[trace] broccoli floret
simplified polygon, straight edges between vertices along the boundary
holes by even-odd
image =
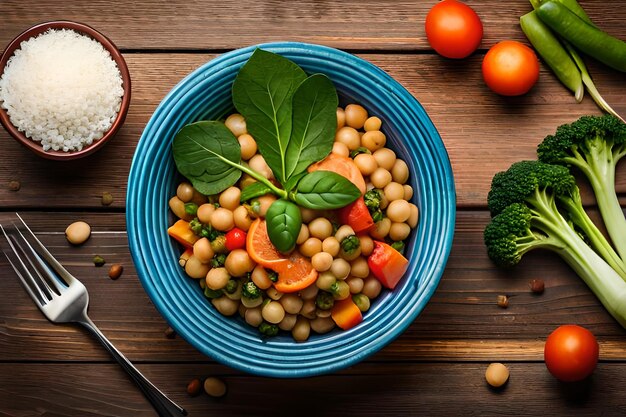
[[[271,324],[266,322],[262,322],[259,326],[258,329],[261,334],[268,336],[275,336],[278,334],[279,330],[278,326],[274,324]]]
[[[355,235],[354,234],[346,237],[340,242],[341,248],[346,254],[351,254],[358,250],[360,246],[360,242],[359,238]]]
[[[372,218],[375,223],[383,219],[384,216],[380,207],[382,199],[382,194],[381,190],[377,189],[373,189],[368,191],[364,194],[364,201],[366,206],[371,214]]]
[[[242,296],[247,298],[250,299],[256,299],[262,296],[261,291],[252,281],[247,281],[249,282],[244,283],[242,289]]]
[[[554,135],[547,136],[539,146],[537,151],[539,160],[548,163],[575,167],[587,177],[593,189],[599,209],[609,235],[621,258],[626,261],[626,221],[615,191],[615,172],[616,166],[620,159],[626,155],[626,125],[614,116],[610,115],[602,116],[583,116],[573,123],[560,126]]]
[[[333,295],[329,293],[324,291],[319,291],[316,298],[316,306],[322,310],[328,310],[332,308],[334,304],[334,299]]]
[[[198,206],[196,203],[190,202],[189,203],[185,203],[184,207],[187,214],[195,216],[197,212],[198,208]]]
[[[197,217],[190,221],[189,226],[194,234],[200,237],[205,237],[212,241],[222,234],[222,233],[212,228],[211,225],[202,223]]]
[[[276,272],[269,270],[267,272],[268,278],[269,278],[271,282],[277,282],[278,280],[278,275]]]
[[[224,291],[229,294],[232,294],[236,292],[238,287],[238,281],[234,279],[231,278],[227,283],[225,287],[224,286]]]
[[[610,244],[588,216],[582,205],[579,189],[574,178],[566,167],[557,165],[552,165],[536,161],[522,161],[513,164],[507,171],[497,173],[492,180],[491,189],[488,196],[488,205],[492,216],[499,214],[507,207],[514,203],[522,203],[527,205],[534,214],[539,213],[543,216],[559,214],[559,208],[563,211],[566,221],[571,222],[586,236],[595,250],[622,276],[626,278],[626,269],[622,261]]]
[[[523,202],[514,202],[504,208],[493,218],[484,231],[484,239],[489,257],[498,265],[504,267],[511,267],[519,263],[524,254],[534,249],[548,249],[560,255],[584,281],[595,294],[605,307],[622,326],[626,328],[626,281],[585,242],[577,231],[573,229],[569,221],[558,211],[556,198],[551,190],[544,186],[535,185],[536,191]],[[518,174],[517,179],[522,182],[536,181]]]
[[[226,254],[220,253],[214,255],[210,262],[212,267],[215,268],[223,267],[225,264],[226,256],[227,258]]]

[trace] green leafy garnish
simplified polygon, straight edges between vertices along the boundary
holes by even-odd
[[[272,190],[267,184],[260,182],[255,182],[243,188],[241,192],[240,201],[243,202],[265,195],[272,192]]]
[[[296,192],[292,192],[290,196],[297,204],[310,209],[335,209],[344,207],[355,200],[361,195],[359,189],[351,182],[346,178],[336,173],[329,171],[315,171],[304,176],[300,181],[297,186]]]
[[[266,215],[267,227],[267,231],[271,241],[280,252],[287,253],[294,249],[298,235],[301,229],[302,221],[300,209],[293,202],[283,199],[279,199],[272,203],[268,210]]]

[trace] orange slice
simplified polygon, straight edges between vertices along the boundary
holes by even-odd
[[[259,218],[252,223],[248,231],[246,242],[246,249],[250,257],[257,263],[266,268],[269,268],[275,270],[281,265],[289,262],[286,256],[282,254],[274,247],[269,238],[265,221]]]
[[[278,265],[276,271],[278,274],[278,281],[273,284],[278,291],[285,293],[293,293],[304,289],[315,282],[318,276],[318,272],[313,267],[309,260],[297,251],[293,251],[288,259],[288,263]]]
[[[362,195],[366,192],[366,185],[362,174],[352,159],[335,153],[330,153],[325,159],[313,164],[308,167],[308,172],[313,172],[319,170],[334,172],[348,179],[360,190]]]

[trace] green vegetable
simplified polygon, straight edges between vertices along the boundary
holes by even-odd
[[[382,191],[378,189],[374,189],[367,191],[364,195],[364,200],[365,204],[369,211],[372,216],[373,221],[376,223],[382,220],[384,216],[380,207],[382,199]]]
[[[224,286],[224,291],[229,294],[232,294],[236,292],[238,287],[238,281],[234,279],[230,279],[227,283],[225,287]]]
[[[599,116],[584,116],[572,123],[558,127],[555,134],[547,136],[537,149],[539,160],[548,163],[575,167],[587,177],[593,189],[599,209],[609,235],[622,259],[626,260],[626,221],[615,190],[615,175],[616,165],[626,153],[626,125],[611,115]]]
[[[523,31],[535,49],[561,82],[569,89],[574,92],[577,102],[581,102],[584,94],[584,86],[582,82],[581,74],[574,61],[556,37],[550,30],[537,16],[535,10],[520,17],[520,24]]]
[[[609,66],[622,72],[626,72],[626,42],[616,38],[602,31],[596,27],[586,22],[565,6],[556,1],[548,1],[541,4],[536,10],[540,19],[561,36],[583,52],[591,56]]]
[[[357,149],[350,152],[350,158],[354,159],[357,155],[365,153],[366,154],[372,154],[372,153],[368,148],[362,147],[358,147]]]
[[[192,202],[190,202],[184,204],[185,212],[190,215],[196,215],[198,207],[198,205]]]
[[[215,268],[223,267],[225,264],[225,262],[227,255],[223,253],[216,253],[210,262],[212,267]]]
[[[210,245],[214,252],[217,253],[225,253],[228,251],[226,247],[226,239],[225,235],[220,233],[220,234],[216,236],[213,240],[210,240]]]
[[[268,336],[272,337],[277,335],[279,331],[279,329],[277,325],[268,323],[264,321],[260,324],[258,328],[260,333],[266,336]]]
[[[105,259],[101,256],[99,255],[95,255],[93,259],[93,262],[96,267],[100,267],[104,265],[106,263]]]
[[[402,241],[393,241],[390,246],[396,250],[402,254],[405,248],[405,243]]]
[[[319,291],[316,297],[316,306],[322,310],[328,310],[332,308],[334,304],[334,299],[333,295],[325,291]]]
[[[360,246],[360,242],[359,238],[355,235],[350,235],[346,237],[340,242],[341,249],[347,254],[351,254],[355,252]]]
[[[206,297],[209,299],[213,299],[218,298],[223,295],[223,290],[213,290],[208,287],[205,287],[204,292],[205,297]]]
[[[307,174],[298,182],[296,192],[290,193],[290,197],[298,204],[306,208],[313,209],[335,209],[344,207],[357,199],[360,195],[359,189],[345,177],[330,171],[324,171],[320,170]]]
[[[536,161],[523,161],[515,163],[506,171],[498,173],[493,177],[490,191],[488,195],[488,206],[493,216],[498,214],[512,204],[521,203],[540,213],[563,217],[559,212],[559,208],[564,212],[566,220],[572,224],[571,228],[578,228],[589,240],[594,249],[621,275],[626,277],[626,272],[624,264],[606,239],[593,223],[586,213],[581,202],[579,190],[574,178],[566,167],[548,164]]]
[[[274,245],[280,252],[287,253],[293,250],[302,225],[302,221],[300,209],[293,203],[287,200],[280,199],[273,202],[267,211],[266,216],[268,236]]]
[[[212,241],[214,239],[221,233],[216,230],[212,228],[209,224],[203,224],[197,217],[193,219],[189,223],[190,228],[194,234],[200,237],[205,237]]]
[[[267,272],[269,278],[271,282],[277,282],[278,280],[278,276],[276,272],[269,270]]]
[[[576,0],[555,0],[557,1],[566,7],[584,21],[590,24],[595,26],[584,10],[579,4]],[[534,9],[538,8],[541,4],[550,0],[530,0],[531,3]]]
[[[544,199],[536,204],[515,203],[507,207],[491,220],[484,231],[484,239],[489,257],[499,266],[511,267],[519,263],[524,254],[535,249],[546,249],[554,252],[561,256],[583,280],[599,299],[607,310],[626,329],[626,282],[601,258],[586,244],[579,234],[557,210],[554,196],[544,193]]]
[[[262,294],[260,289],[251,281],[247,281],[249,282],[244,283],[242,287],[242,296],[247,298],[250,299],[255,299],[260,298]]]
[[[365,295],[360,293],[352,296],[352,299],[355,304],[359,309],[361,312],[365,312],[369,310],[370,306],[370,299]]]
[[[241,192],[240,201],[243,202],[265,195],[272,192],[271,188],[265,184],[261,182],[255,182],[243,188]]]

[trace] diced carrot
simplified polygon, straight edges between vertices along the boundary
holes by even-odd
[[[342,329],[347,330],[359,324],[363,319],[361,311],[353,301],[351,297],[349,297],[343,300],[335,302],[331,310],[331,316],[336,325]]]
[[[184,220],[180,219],[168,228],[168,234],[173,238],[183,245],[184,247],[189,248],[193,247],[193,245],[200,237],[196,236],[190,228],[189,224],[190,223]]]
[[[368,265],[372,273],[381,283],[385,288],[394,289],[408,268],[409,262],[405,257],[392,247],[384,242],[374,241],[374,248],[368,259]]]
[[[343,176],[349,180],[361,191],[361,195],[365,194],[366,190],[366,186],[364,178],[359,169],[352,159],[335,153],[330,153],[325,159],[313,164],[308,167],[308,172],[313,172],[318,170],[331,171]]]
[[[338,213],[341,224],[347,224],[351,226],[355,233],[360,233],[369,230],[374,224],[372,217],[364,201],[362,196],[347,206],[340,209]]]

